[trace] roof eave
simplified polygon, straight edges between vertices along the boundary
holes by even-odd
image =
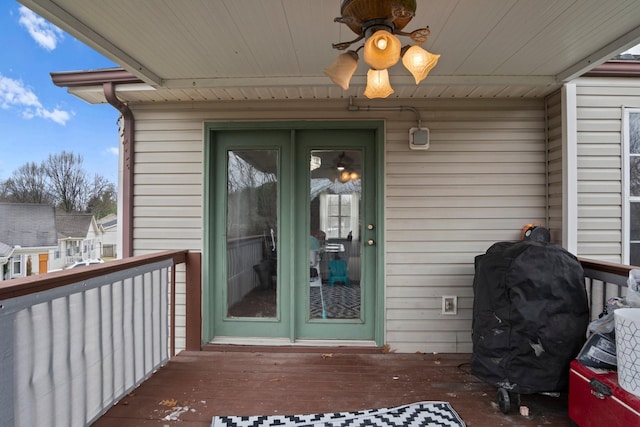
[[[122,68],[111,68],[107,69],[101,69],[84,71],[54,72],[50,73],[52,81],[57,87],[69,87],[67,88],[101,85],[105,83],[128,84],[135,84],[144,83],[141,79]]]
[[[595,67],[591,70],[583,75],[585,77],[640,77],[640,60],[611,60]]]

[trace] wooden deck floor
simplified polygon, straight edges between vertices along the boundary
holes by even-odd
[[[420,401],[448,401],[469,427],[568,426],[567,396],[522,395],[522,404],[529,408],[529,417],[522,416],[516,409],[506,416],[497,408],[495,387],[481,381],[469,373],[469,355],[443,354],[405,354],[344,351],[335,349],[274,349],[253,347],[248,349],[221,348],[225,351],[182,352],[126,398],[116,405],[93,425],[99,427],[127,427],[152,425],[194,427],[209,426],[214,415],[257,415],[338,412],[395,406]],[[173,414],[177,420],[164,419]],[[184,413],[175,407],[188,408]]]

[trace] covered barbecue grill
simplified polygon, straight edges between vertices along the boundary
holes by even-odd
[[[584,272],[577,258],[559,246],[546,242],[526,240],[518,242],[501,242],[493,244],[485,253],[475,258],[473,325],[472,330],[473,352],[471,362],[471,372],[484,381],[498,387],[498,401],[501,411],[508,414],[512,404],[519,405],[521,394],[560,392],[566,390],[568,383],[569,363],[576,357],[585,341],[589,318],[588,301],[584,281]]]

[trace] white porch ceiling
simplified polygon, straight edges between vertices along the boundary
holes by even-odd
[[[18,0],[23,4],[114,61],[147,83],[119,92],[119,96],[128,101],[271,99],[324,99],[363,96],[367,68],[362,59],[348,91],[338,88],[321,71],[339,55],[330,45],[356,38],[346,25],[332,22],[340,13],[341,0],[108,0]],[[519,97],[542,97],[574,78],[640,42],[640,0],[418,0],[416,15],[404,30],[409,31],[428,25],[432,34],[423,47],[442,56],[430,75],[418,87],[400,63],[389,71],[395,92],[390,98]],[[85,99],[96,103],[102,97],[85,89]]]

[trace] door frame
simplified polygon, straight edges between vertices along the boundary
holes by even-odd
[[[384,279],[385,274],[384,217],[384,148],[385,133],[384,120],[364,120],[362,121],[286,121],[266,122],[262,121],[230,122],[205,122],[204,126],[203,211],[203,239],[202,312],[202,343],[209,343],[216,337],[215,324],[215,265],[218,261],[211,258],[210,254],[215,254],[215,243],[212,238],[216,220],[213,208],[215,189],[212,183],[212,174],[215,174],[215,148],[212,136],[216,131],[235,130],[304,130],[327,130],[362,129],[374,131],[375,153],[374,168],[376,172],[375,189],[376,199],[372,208],[375,209],[376,223],[375,238],[378,258],[374,265],[375,293],[374,309],[376,314],[374,321],[374,339],[377,346],[384,345],[385,306]],[[296,340],[295,322],[292,320],[288,339],[294,344]],[[290,291],[288,295],[282,295],[281,298],[294,298],[294,294]],[[283,184],[293,190],[293,182],[283,182]]]

